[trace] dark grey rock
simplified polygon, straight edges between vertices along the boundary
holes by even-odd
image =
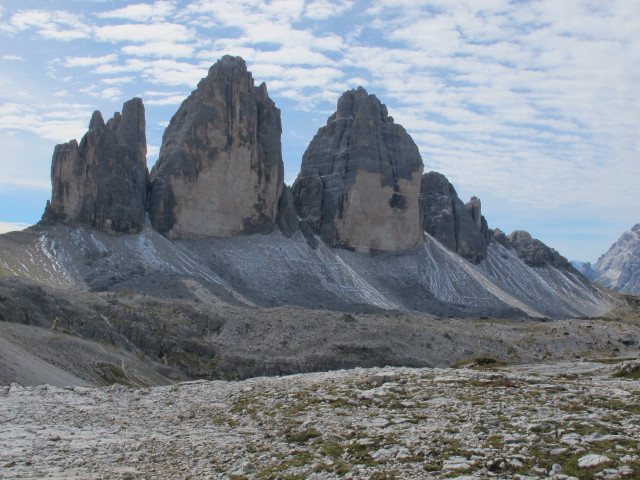
[[[338,102],[337,110],[319,130],[303,156],[301,171],[292,188],[295,205],[302,220],[329,245],[353,248],[364,251],[375,250],[398,251],[410,249],[421,243],[422,238],[418,199],[423,165],[417,146],[402,127],[394,123],[385,106],[374,96],[360,88],[343,93]]]
[[[429,172],[422,176],[420,203],[424,230],[446,247],[474,263],[479,263],[486,257],[490,236],[486,220],[481,214],[481,207],[480,200],[474,197],[465,205],[459,198],[452,184],[442,174],[435,172]]]
[[[138,233],[143,227],[148,187],[148,174],[146,163],[145,115],[142,99],[134,98],[123,105],[122,114],[117,113],[105,124],[100,111],[94,112],[89,125],[89,129],[79,144],[75,140],[56,146],[53,154],[51,175],[52,183],[52,196],[43,216],[43,222],[77,222],[87,224],[109,233]]]
[[[278,205],[277,222],[279,228],[283,235],[290,238],[298,229],[298,219],[290,187],[285,186]]]
[[[174,238],[222,237],[254,233],[268,233],[274,229],[278,205],[284,186],[280,136],[281,132],[280,112],[268,95],[265,84],[255,87],[252,75],[241,58],[225,56],[209,69],[208,75],[182,104],[165,131],[159,158],[151,174],[152,184],[149,203],[151,221],[155,229],[166,236]]]
[[[494,229],[491,229],[490,232],[491,239],[492,241],[497,243],[508,249],[512,247],[510,244],[508,239],[506,235],[503,231],[498,228]]]
[[[472,218],[477,228],[480,232],[484,239],[486,244],[488,244],[490,240],[490,234],[487,222],[485,218],[482,214],[481,207],[481,202],[479,198],[473,196],[465,205],[466,210],[468,211]]]
[[[517,252],[517,254],[528,266],[535,267],[551,266],[563,270],[571,270],[578,273],[567,259],[561,255],[554,249],[549,247],[539,240],[532,237],[528,232],[520,230],[516,230],[507,237],[509,247]]]

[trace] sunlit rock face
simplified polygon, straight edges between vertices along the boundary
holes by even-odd
[[[615,243],[611,245],[608,251],[600,257],[595,265],[595,269],[597,277],[595,281],[609,288],[634,295],[640,296],[640,224],[636,224],[629,230],[623,233]]]
[[[303,156],[301,171],[292,188],[295,205],[302,220],[329,245],[352,248],[362,251],[378,250],[387,251],[401,251],[413,248],[423,241],[419,199],[423,165],[417,146],[401,125],[395,124],[386,107],[374,96],[360,88],[343,93],[338,102],[337,110],[319,130]]]
[[[65,223],[76,222],[89,225],[109,233],[134,233],[140,231],[144,223],[148,178],[146,161],[145,110],[141,99],[135,98],[123,104],[122,113],[117,113],[105,124],[100,111],[94,112],[87,132],[79,143],[75,140],[55,146],[52,162],[52,197],[46,208],[43,218],[45,222],[59,221]]]
[[[267,233],[273,230],[276,220],[278,204],[284,188],[283,178],[284,172],[281,150],[281,129],[280,112],[268,95],[265,83],[257,87],[242,58],[225,56],[213,66],[173,117],[164,134],[159,158],[151,174],[152,185],[149,200],[149,211],[153,227],[165,236],[173,238],[224,237],[257,232]]]

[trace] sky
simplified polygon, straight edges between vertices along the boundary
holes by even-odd
[[[325,124],[342,92],[361,85],[385,103],[396,122],[404,126],[419,147],[427,171],[439,171],[452,182],[463,201],[478,196],[490,227],[505,231],[526,230],[572,260],[594,261],[625,231],[640,220],[640,1],[624,0],[196,0],[133,2],[116,0],[3,0],[0,6],[0,232],[37,223],[51,194],[50,167],[54,146],[85,134],[92,112],[99,109],[107,120],[131,97],[142,97],[146,109],[149,168],[156,162],[164,129],[181,103],[213,64],[226,53],[243,57],[257,84],[265,81],[270,95],[282,113],[285,180],[289,185],[296,179],[303,153],[319,127]]]

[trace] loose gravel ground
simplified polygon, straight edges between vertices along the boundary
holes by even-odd
[[[569,362],[496,368],[422,369],[398,368],[348,370],[248,380],[238,382],[200,381],[138,390],[118,385],[102,388],[74,387],[22,387],[14,385],[0,389],[0,478],[13,479],[326,479],[337,478],[372,479],[579,479],[640,479],[640,382],[633,373],[627,378],[614,376],[619,365],[601,362]]]

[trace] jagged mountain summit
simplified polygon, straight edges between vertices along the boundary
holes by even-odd
[[[292,188],[295,204],[300,216],[328,245],[353,248],[359,251],[406,251],[423,242],[421,219],[418,202],[423,165],[417,146],[402,126],[396,124],[388,114],[387,107],[360,87],[342,94],[337,104],[337,110],[318,131],[303,156],[301,170]]]
[[[53,156],[51,173],[52,185],[52,196],[44,214],[44,221],[78,222],[89,225],[103,231],[115,233],[133,233],[141,231],[144,222],[148,184],[148,175],[146,163],[146,143],[144,106],[141,99],[135,98],[123,104],[122,114],[117,113],[105,124],[100,111],[94,112],[89,125],[89,129],[79,144],[76,140],[56,146]]]
[[[208,75],[182,104],[164,133],[159,158],[151,173],[151,190],[149,200],[149,209],[152,225],[159,232],[171,238],[194,238],[210,236],[222,237],[255,232],[269,232],[275,227],[278,204],[284,188],[284,168],[281,151],[281,129],[280,112],[269,97],[264,83],[256,87],[244,61],[238,57],[225,56],[209,69]]]
[[[107,124],[95,113],[83,141],[58,146],[53,155],[52,198],[40,224],[22,232],[0,235],[0,319],[68,332],[146,355],[155,372],[147,381],[156,379],[275,374],[363,365],[442,365],[469,352],[484,351],[496,342],[492,333],[479,343],[473,337],[464,347],[449,336],[439,339],[437,345],[420,337],[427,318],[492,317],[527,320],[598,315],[611,309],[617,299],[593,285],[554,250],[520,230],[507,236],[498,229],[490,230],[475,196],[464,205],[445,176],[432,172],[423,175],[423,163],[413,139],[389,115],[385,105],[361,88],[347,91],[339,98],[336,112],[318,132],[303,157],[302,169],[292,189],[283,184],[280,114],[263,84],[256,88],[242,58],[226,56],[215,64],[177,111],[164,134],[160,157],[149,178],[144,163],[144,111],[141,99],[133,99]],[[103,361],[83,378],[114,374],[112,357],[102,352]],[[66,339],[70,356],[80,347],[85,358],[93,358],[101,348]],[[144,376],[144,365],[131,354],[120,356],[131,372]],[[47,330],[36,335],[51,353],[56,341]],[[354,327],[351,314],[368,314],[367,321]],[[23,352],[36,375],[40,362]],[[398,315],[414,321],[410,335]]]
[[[630,230],[624,232],[615,243],[613,243],[607,252],[601,255],[593,267],[593,279],[602,285],[617,291],[634,295],[640,295],[640,223],[633,226]]]

